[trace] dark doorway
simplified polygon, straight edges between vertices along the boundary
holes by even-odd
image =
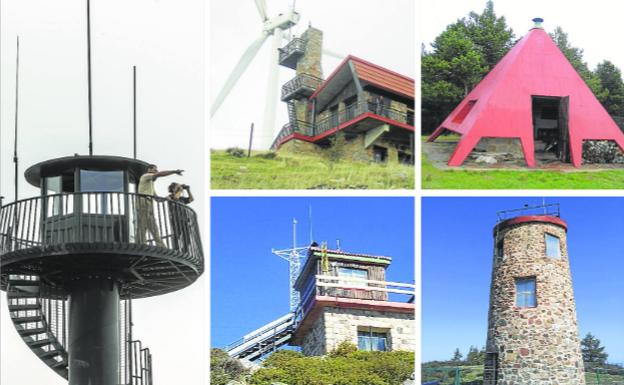
[[[568,114],[569,104],[569,97],[532,96],[532,116],[535,151],[536,159],[542,162],[557,161],[566,162],[570,162],[569,147]]]
[[[373,158],[375,162],[381,163],[386,162],[388,154],[388,152],[387,148],[379,146],[373,146]]]

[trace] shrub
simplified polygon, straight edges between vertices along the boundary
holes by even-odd
[[[226,149],[226,153],[234,157],[236,157],[240,158],[245,156],[245,152],[243,149],[236,147],[233,147]]]

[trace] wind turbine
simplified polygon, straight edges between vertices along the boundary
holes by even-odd
[[[250,44],[243,54],[227,79],[223,87],[215,99],[211,107],[211,117],[215,115],[219,108],[270,35],[273,36],[270,59],[269,71],[265,101],[264,119],[260,137],[260,147],[264,149],[269,148],[275,129],[275,115],[277,100],[279,59],[278,50],[282,43],[283,35],[283,31],[291,28],[299,22],[300,16],[294,9],[294,1],[289,11],[278,15],[272,18],[267,17],[266,0],[254,0],[262,23],[262,28],[260,36]]]

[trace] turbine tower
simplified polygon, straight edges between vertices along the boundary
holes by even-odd
[[[285,13],[281,13],[273,18],[268,18],[267,11],[266,0],[254,0],[257,7],[262,25],[261,35],[250,44],[241,57],[222,87],[211,107],[211,117],[215,115],[219,108],[261,48],[269,36],[273,36],[265,101],[264,121],[261,129],[260,142],[260,147],[268,150],[275,130],[275,113],[277,101],[278,73],[278,49],[281,45],[283,37],[283,31],[291,28],[299,22],[300,16],[294,9],[294,1],[290,10]]]

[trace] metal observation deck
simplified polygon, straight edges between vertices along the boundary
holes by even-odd
[[[90,383],[103,385],[134,384],[151,385],[151,357],[149,351],[131,338],[129,300],[170,293],[192,284],[203,272],[203,252],[196,214],[190,207],[170,200],[136,193],[139,177],[146,172],[148,164],[134,159],[106,156],[76,156],[50,160],[31,167],[24,173],[28,182],[41,189],[41,196],[17,201],[0,207],[0,288],[7,292],[10,315],[20,336],[39,358],[72,385]],[[91,365],[70,364],[79,360]]]

